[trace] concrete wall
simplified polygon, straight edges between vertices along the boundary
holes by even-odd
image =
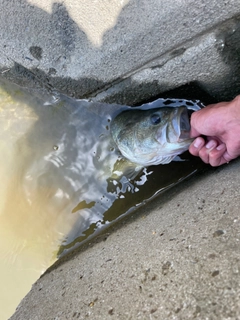
[[[125,0],[100,1],[86,0],[82,1],[72,0],[58,2],[43,0],[0,0],[0,75],[22,85],[50,90],[54,88],[69,95],[126,104],[135,104],[185,83],[194,81],[217,100],[230,99],[240,92],[240,0]],[[173,192],[163,205],[156,200],[154,206],[148,205],[139,214],[149,218],[129,223],[111,236],[107,241],[89,248],[68,261],[54,268],[37,282],[11,319],[84,319],[88,317],[95,319],[236,319],[240,317],[239,285],[240,255],[237,243],[238,239],[239,187],[239,161],[232,165],[226,166],[216,175],[212,174],[198,182],[185,184],[186,192],[176,189],[178,196]],[[215,190],[213,197],[209,198],[211,191]]]
[[[230,98],[239,90],[238,72],[239,66],[239,22],[240,4],[239,0],[202,1],[182,0],[124,0],[78,1],[70,0],[61,2],[33,0],[11,0],[11,6],[7,0],[2,0],[0,15],[1,41],[0,46],[1,53],[0,66],[4,77],[14,79],[26,85],[40,86],[42,81],[65,93],[79,97],[91,97],[98,100],[112,101],[131,104],[144,100],[168,89],[190,81],[196,80],[219,99]]]

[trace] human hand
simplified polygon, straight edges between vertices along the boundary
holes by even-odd
[[[213,166],[219,166],[232,160],[240,155],[240,95],[230,102],[223,102],[211,105],[193,113],[191,117],[191,130],[190,137],[196,138],[189,147],[189,151],[193,156],[198,156],[206,163],[208,163]],[[202,135],[205,136],[203,139]]]

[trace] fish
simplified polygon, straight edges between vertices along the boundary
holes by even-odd
[[[114,118],[111,124],[111,134],[118,148],[123,156],[133,163],[135,163],[141,167],[146,167],[152,165],[166,164],[171,162],[176,156],[186,151],[193,140],[190,136],[190,124],[189,120],[192,112],[201,109],[200,102],[195,102],[184,100],[157,99],[154,103],[154,109],[151,104],[147,104],[136,109],[127,110],[122,112]]]
[[[77,205],[71,211],[80,214],[81,219],[76,222],[66,243],[70,243],[77,235],[81,235],[87,224],[93,223],[99,230],[102,225],[102,217],[124,193],[136,191],[133,181],[139,186],[143,185],[147,179],[148,173],[144,169],[151,165],[166,164],[174,160],[180,160],[175,157],[187,150],[192,140],[189,135],[190,131],[189,119],[192,113],[204,107],[200,100],[168,99],[160,98],[152,102],[135,107],[95,102],[90,102],[86,100],[76,100],[60,94],[59,98],[66,108],[71,106],[69,122],[76,128],[76,137],[72,139],[77,147],[78,153],[75,161],[70,156],[69,160],[76,166],[73,177],[77,181],[78,187],[71,196],[72,204],[75,196]],[[159,122],[155,115],[160,116],[162,121],[150,127],[145,119],[149,119]],[[126,131],[130,120],[129,130],[123,140],[119,139],[119,134]],[[141,130],[145,125],[148,131],[144,133],[146,139],[142,139]],[[154,133],[158,135],[154,144]],[[137,139],[137,129],[141,137]],[[138,148],[134,148],[134,144],[138,144]],[[81,169],[77,168],[82,162]],[[127,145],[127,151],[123,148]],[[68,155],[73,154],[69,151]]]

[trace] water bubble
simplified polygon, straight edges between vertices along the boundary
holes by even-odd
[[[215,39],[217,49],[220,51],[224,51],[223,50],[225,47],[225,43],[224,39],[220,39],[222,38],[218,39]]]
[[[59,148],[59,146],[55,145],[53,147],[54,152],[55,150],[56,152]]]

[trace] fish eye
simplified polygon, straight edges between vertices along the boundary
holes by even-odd
[[[152,115],[151,115],[150,119],[152,124],[155,125],[159,124],[161,122],[161,118],[158,114],[154,114]]]

